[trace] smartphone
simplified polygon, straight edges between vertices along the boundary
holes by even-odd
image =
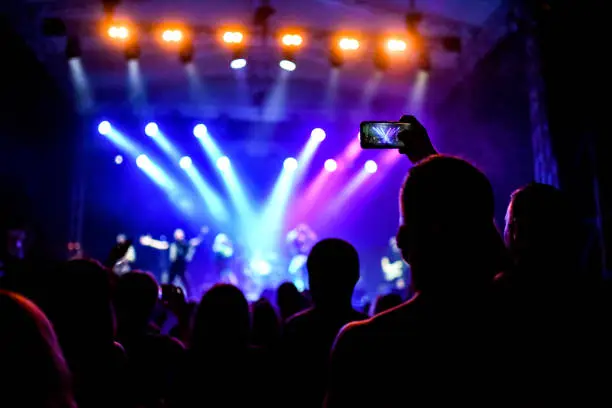
[[[404,144],[399,140],[398,135],[402,132],[411,130],[412,125],[408,123],[394,122],[385,122],[368,121],[360,123],[360,144],[363,149],[395,149],[404,147]]]

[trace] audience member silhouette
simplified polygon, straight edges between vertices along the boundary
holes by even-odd
[[[333,342],[340,329],[349,322],[366,319],[367,316],[354,310],[351,304],[354,289],[360,274],[360,266],[358,254],[354,247],[347,242],[339,239],[326,239],[319,242],[312,248],[307,261],[308,279],[313,306],[289,318],[285,323],[283,337],[283,361],[285,365],[284,376],[287,380],[283,388],[290,396],[285,406],[300,407],[321,407],[324,398],[329,356]]]
[[[607,387],[606,378],[610,361],[606,356],[610,337],[601,319],[596,288],[580,268],[579,233],[577,216],[565,194],[553,186],[533,182],[512,194],[506,217],[505,239],[515,263],[514,268],[497,277],[496,283],[501,291],[502,311],[499,322],[503,332],[499,335],[509,342],[502,352],[510,373],[518,373],[504,377],[508,387],[513,391],[512,398],[522,403],[545,405],[558,405],[571,400],[599,404],[603,402],[597,390],[597,384]]]
[[[154,277],[148,273],[137,271],[131,271],[118,278],[115,294],[115,305],[117,316],[117,338],[124,347],[128,357],[128,373],[130,380],[130,396],[135,406],[155,407],[170,396],[170,388],[180,368],[180,362],[183,355],[184,349],[180,342],[168,336],[159,334],[157,327],[150,323],[159,298],[160,289]]]
[[[492,188],[486,176],[466,161],[452,157],[434,155],[419,161],[410,171],[401,192],[401,224],[396,238],[403,257],[411,266],[415,296],[408,302],[363,322],[349,324],[337,337],[332,356],[331,376],[326,403],[328,407],[387,407],[410,403],[432,405],[451,401],[455,404],[465,401],[475,403],[482,399],[489,401],[483,390],[492,391],[487,380],[495,377],[489,353],[492,347],[492,334],[489,328],[490,286],[493,278],[503,265],[504,244],[493,222],[494,204]],[[363,371],[378,373],[367,385],[361,385]],[[395,365],[403,368],[401,374],[394,372]]]
[[[111,273],[93,260],[80,259],[66,262],[61,265],[51,281],[43,308],[55,328],[61,346],[74,378],[74,391],[79,408],[95,407],[122,406],[126,403],[124,397],[126,383],[123,377],[127,360],[123,349],[115,340],[115,323],[113,310],[111,304]]]
[[[191,339],[185,363],[185,369],[177,386],[175,397],[175,405],[181,407],[205,406],[242,407],[249,405],[272,405],[271,397],[273,394],[275,381],[271,374],[272,370],[262,352],[250,346],[251,328],[249,305],[243,293],[235,286],[228,284],[216,284],[204,294],[194,316]],[[257,374],[251,375],[253,368]]]
[[[0,291],[0,405],[4,408],[20,407],[43,408],[76,408],[72,395],[70,374],[52,326],[39,308],[28,300],[16,294]]]
[[[252,341],[253,345],[263,348],[271,352],[276,352],[278,348],[280,339],[281,327],[279,318],[275,309],[267,299],[260,299],[252,305],[252,318],[253,322],[252,335]]]
[[[402,298],[400,294],[394,293],[387,294],[378,296],[375,302],[372,315],[376,315],[400,305],[402,302]]]
[[[289,282],[284,282],[278,287],[277,292],[276,301],[280,314],[281,320],[284,322],[287,318],[303,310],[307,307],[307,303],[304,297],[293,283]]]
[[[180,340],[183,344],[187,344],[189,340],[191,327],[191,320],[195,307],[196,302],[187,302],[185,294],[180,287],[170,284],[162,284],[162,302],[165,312],[164,319],[166,323],[172,315],[176,320],[175,325],[169,329],[169,334],[173,337]]]

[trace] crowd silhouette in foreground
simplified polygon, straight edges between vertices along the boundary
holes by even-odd
[[[493,188],[485,175],[465,160],[436,153],[425,130],[413,116],[401,118],[421,130],[405,141],[403,152],[413,164],[399,194],[401,203],[397,245],[411,267],[413,296],[405,301],[395,294],[380,296],[368,311],[355,311],[350,303],[360,272],[359,255],[351,243],[338,239],[323,239],[312,248],[307,263],[310,294],[306,296],[289,283],[282,284],[275,293],[250,304],[238,287],[219,283],[207,291],[198,303],[190,303],[178,287],[158,284],[150,273],[135,270],[119,277],[95,260],[81,259],[54,263],[40,259],[6,260],[0,295],[0,407],[64,408],[115,407],[145,408],[170,407],[388,407],[452,405],[534,407],[574,404],[582,406],[610,406],[610,306],[607,286],[581,270],[580,225],[567,197],[555,187],[534,183],[518,189],[511,197],[503,236],[495,226]],[[114,253],[108,264],[124,254]]]

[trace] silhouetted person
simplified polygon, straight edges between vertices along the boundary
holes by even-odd
[[[402,298],[400,294],[394,293],[383,295],[378,296],[375,302],[373,310],[373,315],[376,315],[400,305],[402,302]]]
[[[53,329],[46,317],[38,307],[28,300],[16,294],[0,291],[0,406],[5,408],[20,407],[43,408],[75,408],[71,387],[71,377]]]
[[[180,340],[185,346],[188,343],[191,329],[191,318],[195,309],[195,302],[188,303],[184,292],[180,287],[170,284],[161,284],[162,292],[162,302],[165,310],[164,319],[176,319],[168,333],[173,337]],[[159,322],[160,327],[168,322]]]
[[[294,284],[290,282],[284,282],[278,287],[276,297],[276,302],[280,313],[281,321],[284,321],[291,316],[303,310],[307,307],[305,299]]]
[[[50,281],[43,309],[54,326],[61,346],[74,378],[74,391],[79,408],[96,407],[125,406],[123,387],[127,384],[123,377],[126,366],[126,358],[123,348],[115,340],[115,321],[111,301],[111,272],[92,260],[80,259],[63,263]]]
[[[173,380],[180,368],[180,361],[183,356],[184,349],[181,343],[171,337],[159,334],[158,329],[152,323],[152,317],[158,301],[160,289],[154,277],[148,273],[137,271],[131,271],[121,276],[117,282],[115,294],[115,305],[117,316],[117,338],[124,347],[128,357],[128,370],[130,381],[130,397],[137,406],[155,406],[169,397],[170,388]]]
[[[280,341],[281,325],[278,315],[275,309],[269,301],[262,298],[255,302],[252,306],[252,314],[253,326],[252,331],[253,345],[263,348],[272,352],[276,351]]]
[[[251,326],[249,306],[244,294],[237,287],[227,284],[216,284],[203,295],[193,319],[192,336],[185,361],[185,369],[180,377],[175,396],[173,406],[186,407],[200,406],[231,407],[241,407],[253,405],[268,405],[269,397],[275,394],[274,379],[269,372],[271,368],[262,353],[250,346]]]
[[[283,392],[287,393],[286,406],[299,407],[320,407],[324,398],[329,356],[333,342],[340,329],[349,322],[366,319],[367,316],[354,310],[351,304],[354,289],[360,274],[360,266],[358,254],[354,247],[347,242],[339,239],[326,239],[315,244],[308,257],[307,264],[309,287],[313,302],[313,306],[289,318],[285,324],[283,334],[283,356],[285,384]]]
[[[594,285],[580,268],[580,253],[578,220],[568,198],[563,192],[552,186],[533,182],[512,194],[506,217],[505,239],[515,263],[514,268],[498,277],[496,284],[500,290],[504,316],[501,337],[508,340],[504,356],[512,374],[504,379],[515,399],[524,404],[557,405],[571,400],[599,404],[603,403],[597,390],[609,386],[608,368],[611,361],[606,357],[610,336],[600,316],[601,310]]]
[[[493,335],[489,328],[491,278],[502,268],[505,248],[493,221],[494,203],[492,188],[486,176],[466,161],[453,157],[428,155],[420,158],[410,171],[401,192],[401,223],[397,236],[397,242],[403,257],[411,265],[413,298],[399,306],[363,322],[349,324],[338,336],[333,351],[330,383],[326,402],[328,408],[345,407],[384,407],[412,405],[437,405],[443,403],[490,401],[488,394],[495,391],[490,386],[496,376],[491,356]],[[367,383],[363,383],[363,372],[375,373]]]

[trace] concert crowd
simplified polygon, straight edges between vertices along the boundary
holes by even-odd
[[[250,304],[238,286],[220,282],[205,292],[198,302],[190,302],[180,287],[159,283],[148,271],[115,272],[114,267],[127,253],[113,250],[107,260],[77,259],[55,262],[39,254],[14,253],[4,258],[0,295],[0,407],[64,408],[115,407],[145,408],[170,407],[325,407],[330,408],[470,405],[527,407],[572,405],[610,406],[610,299],[608,286],[582,269],[580,224],[567,196],[553,186],[535,183],[520,187],[510,197],[503,234],[494,224],[494,193],[487,176],[465,160],[435,152],[425,129],[413,116],[401,119],[420,130],[401,150],[413,164],[400,191],[400,222],[395,243],[411,271],[404,298],[395,293],[379,297],[371,307],[356,311],[350,303],[360,273],[359,255],[351,243],[338,239],[322,239],[309,250],[306,262],[308,290],[301,292],[289,281]],[[185,274],[184,265],[173,273]]]

